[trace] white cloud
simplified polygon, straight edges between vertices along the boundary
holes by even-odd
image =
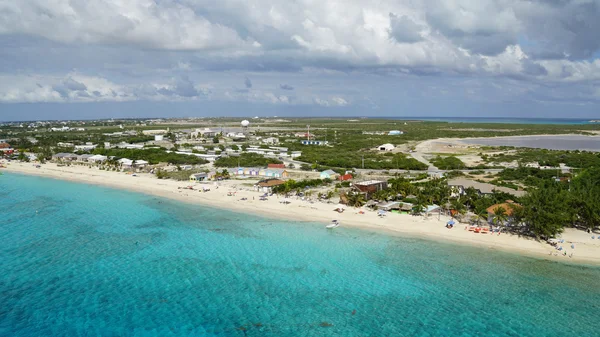
[[[148,0],[34,0],[0,1],[0,42],[11,42],[0,56],[0,80],[17,74],[10,65],[18,65],[18,75],[55,74],[29,76],[17,83],[0,83],[0,100],[6,102],[44,101],[61,102],[149,99],[174,100],[221,99],[280,104],[316,104],[322,106],[345,106],[359,104],[352,94],[339,90],[345,83],[329,86],[310,84],[281,84],[293,78],[279,79],[262,88],[262,79],[253,84],[254,72],[310,75],[313,83],[342,74],[396,76],[401,73],[424,78],[429,76],[479,78],[509,78],[533,84],[546,83],[577,83],[590,86],[600,79],[600,62],[597,56],[600,49],[600,0],[557,1],[483,0],[439,0],[403,1],[331,0],[327,1],[223,0],[218,2],[203,0],[158,1]],[[63,70],[39,69],[47,63]],[[71,62],[77,64],[65,71],[63,67]],[[217,76],[202,78],[207,71]],[[29,46],[18,42],[33,39]],[[279,95],[283,89],[294,95]],[[37,83],[30,78],[43,76]],[[471,89],[464,83],[463,93]],[[355,88],[354,94],[367,88]]]

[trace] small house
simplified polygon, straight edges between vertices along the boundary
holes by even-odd
[[[388,135],[392,136],[395,135],[401,135],[405,132],[397,130],[392,130],[390,131],[389,131]]]
[[[127,169],[132,167],[133,165],[133,160],[131,160],[126,158],[122,158],[118,160],[118,162],[121,166],[123,168]]]
[[[275,145],[279,144],[279,139],[274,137],[269,137],[261,140],[262,142],[266,144]]]
[[[208,180],[208,174],[206,173],[196,173],[190,175],[189,180],[191,182],[196,182]]]
[[[141,160],[137,160],[134,162],[134,166],[138,168],[142,168],[147,166],[149,163],[147,161]]]
[[[329,179],[334,180],[340,175],[334,171],[330,169],[329,169],[320,173],[320,179]]]
[[[279,164],[271,163],[266,166],[270,169],[285,169],[285,164]]]
[[[108,158],[107,156],[101,155],[93,155],[88,158],[88,162],[95,163],[100,163],[105,162]]]
[[[93,155],[89,154],[84,154],[82,155],[78,155],[77,158],[77,162],[80,162],[85,163],[89,162],[89,158],[93,157]]]
[[[266,170],[265,171],[265,175],[266,177],[277,178],[287,178],[289,175],[287,171],[282,169],[268,169]]]
[[[59,161],[73,161],[77,160],[77,155],[76,155],[72,153],[58,153],[52,156],[53,161],[54,160]]]
[[[338,180],[343,181],[345,181],[353,179],[353,175],[349,173],[346,174],[342,175],[341,174],[338,178]]]
[[[255,185],[255,189],[258,191],[265,193],[272,193],[272,191],[273,187],[285,184],[285,181],[277,179],[269,179],[267,180],[263,180],[259,182]]]

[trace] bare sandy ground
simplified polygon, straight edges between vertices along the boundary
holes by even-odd
[[[275,196],[269,197],[267,201],[259,201],[260,192],[254,191],[249,185],[254,181],[236,180],[205,184],[193,184],[168,180],[159,180],[149,174],[138,174],[134,177],[125,173],[106,171],[80,166],[59,167],[54,164],[44,164],[38,169],[32,163],[4,163],[7,167],[1,170],[18,173],[34,175],[83,183],[101,185],[140,192],[181,201],[298,222],[322,223],[323,227],[333,219],[339,220],[343,225],[335,230],[344,230],[344,227],[352,227],[392,234],[473,246],[486,250],[501,250],[540,258],[588,264],[600,264],[600,239],[591,239],[591,235],[583,232],[569,229],[561,236],[565,241],[562,245],[569,254],[564,256],[548,244],[506,234],[477,234],[467,231],[464,225],[458,225],[453,229],[446,229],[445,224],[450,218],[443,216],[439,220],[437,215],[426,218],[419,216],[389,214],[381,219],[375,212],[364,209],[347,208],[342,214],[332,211],[340,205],[320,202],[310,202],[292,198],[290,204],[279,203],[284,199]],[[181,189],[192,184],[195,190]],[[203,186],[211,190],[207,192],[201,192]],[[571,244],[575,245],[575,249],[571,249]],[[11,177],[5,175],[2,179]]]

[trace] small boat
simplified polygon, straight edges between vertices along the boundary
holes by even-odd
[[[340,223],[336,220],[332,220],[332,222],[328,225],[326,227],[327,229],[331,229],[336,228],[340,226]]]

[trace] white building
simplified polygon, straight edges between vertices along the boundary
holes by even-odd
[[[275,145],[279,144],[279,139],[274,137],[270,137],[268,138],[262,139],[262,143],[273,145]]]
[[[169,132],[167,131],[169,130],[144,130],[143,129],[142,134],[147,135],[163,135]]]
[[[387,143],[385,144],[381,144],[383,145],[378,146],[378,150],[381,151],[393,151],[395,147],[393,144]]]
[[[75,151],[90,151],[96,148],[97,146],[98,145],[91,144],[87,144],[85,145],[76,145],[75,147]]]
[[[88,162],[96,163],[100,163],[104,162],[108,159],[107,156],[99,155],[94,155],[90,157],[87,158]]]
[[[149,163],[147,161],[141,160],[137,160],[134,162],[134,166],[138,168],[142,168],[147,166]]]
[[[129,159],[125,158],[121,158],[123,159],[119,159],[118,162],[123,168],[131,168],[133,165],[133,161]]]

